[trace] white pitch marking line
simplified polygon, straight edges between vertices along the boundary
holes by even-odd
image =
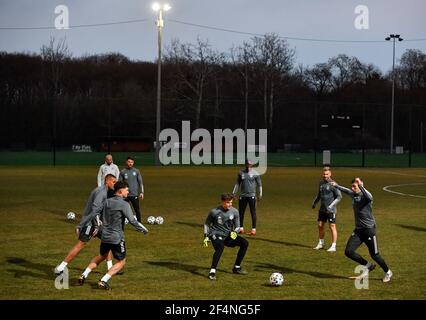
[[[376,170],[372,170],[360,168],[358,169],[353,168],[349,168],[347,169],[354,170],[361,170],[366,172],[383,173],[394,174],[392,175],[410,176],[417,177],[426,178],[426,175],[411,174],[407,173],[396,172],[392,171]]]
[[[426,199],[426,196],[415,195],[404,193],[394,191],[389,189],[389,188],[405,186],[421,185],[425,185],[426,183],[411,183],[407,184],[403,184],[391,185],[383,187],[383,189],[384,191],[400,195],[405,196],[409,196],[418,198],[422,198]]]

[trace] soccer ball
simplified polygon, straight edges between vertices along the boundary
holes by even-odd
[[[283,284],[284,280],[284,278],[282,274],[277,272],[273,273],[272,273],[269,280],[270,284],[270,285],[275,286],[281,286]]]
[[[150,224],[155,224],[156,222],[156,218],[154,216],[150,216],[147,218],[147,222]]]
[[[67,219],[70,220],[75,220],[76,216],[77,215],[73,212],[68,212],[67,215]]]
[[[163,217],[159,216],[155,218],[155,223],[158,224],[163,224],[164,222],[164,221]]]

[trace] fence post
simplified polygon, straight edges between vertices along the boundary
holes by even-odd
[[[363,144],[362,151],[362,167],[365,167],[365,148]]]
[[[408,161],[408,165],[410,169],[412,165],[412,159],[411,146],[411,142],[410,140],[409,154]]]

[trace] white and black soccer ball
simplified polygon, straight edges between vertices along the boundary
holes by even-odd
[[[70,220],[75,220],[76,218],[76,214],[73,212],[68,212],[67,215],[67,219]]]
[[[150,224],[155,224],[156,222],[156,218],[153,216],[149,216],[147,219],[147,223]]]
[[[163,224],[164,222],[164,218],[160,216],[159,216],[155,218],[155,223],[158,224]]]
[[[282,274],[277,272],[273,273],[272,273],[269,280],[271,286],[281,286],[284,282],[284,278]]]

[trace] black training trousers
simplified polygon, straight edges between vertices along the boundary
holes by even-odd
[[[212,261],[211,268],[216,269],[225,246],[230,247],[234,247],[239,246],[240,248],[238,252],[236,260],[234,265],[240,266],[243,259],[246,253],[249,244],[247,240],[239,236],[234,240],[229,236],[225,238],[216,236],[214,237],[210,237],[213,246],[215,250]]]
[[[352,234],[348,240],[345,251],[346,256],[364,266],[369,262],[356,252],[357,248],[363,243],[367,245],[371,258],[378,263],[386,273],[389,269],[384,260],[379,253],[376,236],[376,231],[375,227],[371,228],[367,228],[355,229]]]
[[[256,213],[256,197],[240,197],[239,202],[240,225],[242,227],[244,226],[243,221],[244,223],[244,216],[247,205],[248,204],[249,204],[252,220],[252,229],[256,229],[257,218]]]
[[[137,220],[137,221],[142,222],[141,217],[141,213],[140,209],[139,198],[136,196],[129,196],[125,199],[130,202],[134,210]]]

